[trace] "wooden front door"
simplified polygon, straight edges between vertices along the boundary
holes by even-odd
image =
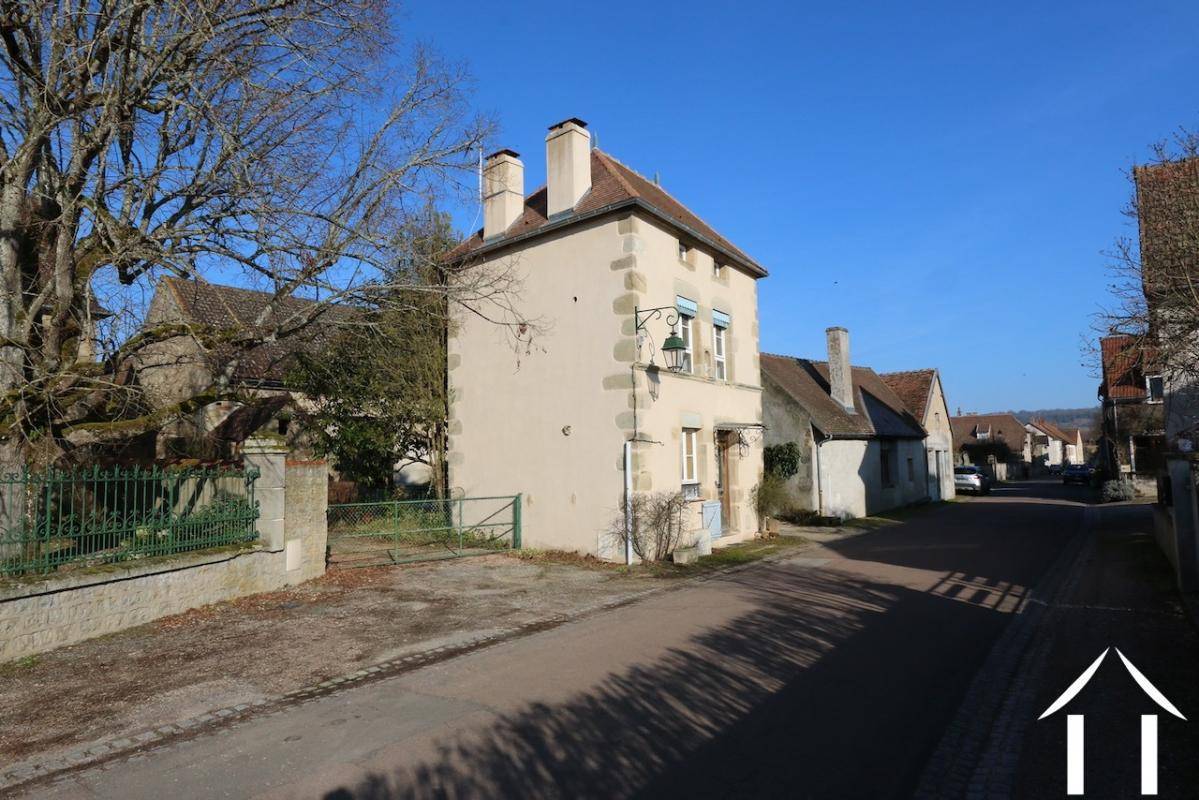
[[[721,522],[723,531],[727,532],[730,528],[730,524],[732,516],[730,467],[731,463],[730,453],[737,439],[737,432],[728,430],[720,430],[716,432],[717,493],[721,506]]]

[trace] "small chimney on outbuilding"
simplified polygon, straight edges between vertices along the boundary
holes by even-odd
[[[831,397],[851,413],[856,413],[852,380],[852,373],[849,350],[849,334],[845,327],[831,327],[826,330],[830,392]]]
[[[522,215],[524,207],[524,167],[517,152],[505,148],[486,157],[483,172],[484,239],[488,239],[503,233]]]
[[[577,118],[571,118],[550,127],[546,140],[547,174],[547,216],[551,218],[558,214],[570,211],[591,188],[591,138],[584,121]]]

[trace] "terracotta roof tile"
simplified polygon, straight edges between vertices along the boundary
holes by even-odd
[[[619,204],[639,205],[719,251],[723,256],[756,276],[766,276],[766,270],[666,191],[603,151],[594,148],[591,152],[592,187],[574,207],[573,214],[551,224],[547,214],[547,193],[544,184],[527,196],[523,213],[500,237],[485,241],[481,229],[462,241],[446,257],[451,260],[463,259],[479,251],[506,244],[517,238],[555,229],[560,225]]]
[[[275,323],[286,326],[290,317],[312,314],[317,302],[290,296],[279,300],[274,315],[269,315],[260,323],[259,318],[268,308],[274,296],[270,293],[216,284],[166,277],[160,281],[159,290],[170,291],[187,322],[216,330],[229,329],[271,331]],[[345,306],[327,304],[319,310],[319,316],[292,336],[264,343],[243,354],[233,376],[236,382],[282,384],[294,354],[327,343],[329,337],[338,324],[349,321],[355,310]],[[217,351],[209,354],[210,366],[217,370],[230,353]]]
[[[921,369],[917,370],[883,373],[878,376],[895,392],[916,419],[923,421],[926,415],[928,402],[931,395],[933,382],[937,374],[935,369]]]
[[[1055,424],[1047,420],[1041,419],[1030,420],[1030,424],[1043,432],[1047,435],[1066,443],[1074,443],[1077,441]]]
[[[1024,437],[1027,432],[1024,424],[1011,413],[1000,414],[975,414],[951,417],[950,422],[955,449],[960,449],[965,445],[977,444],[984,440],[978,438],[977,433],[983,430],[989,434],[988,441],[1004,441],[1013,452],[1023,452]]]
[[[1147,396],[1145,380],[1145,365],[1152,355],[1151,350],[1143,346],[1139,338],[1128,335],[1115,335],[1100,338],[1102,377],[1099,394],[1105,398],[1117,400],[1144,400]]]

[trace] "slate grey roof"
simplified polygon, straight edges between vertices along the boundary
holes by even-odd
[[[855,366],[851,368],[856,413],[851,414],[830,396],[827,362],[764,353],[761,357],[763,375],[778,386],[808,413],[817,429],[830,438],[860,439],[869,438],[925,438],[926,432],[895,392],[869,367]]]

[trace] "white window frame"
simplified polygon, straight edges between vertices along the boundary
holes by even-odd
[[[681,482],[684,486],[695,485],[699,483],[698,472],[698,439],[699,429],[691,428],[682,428],[680,456],[681,456]]]
[[[690,263],[690,256],[692,248],[680,239],[678,242],[678,257],[681,262]]]
[[[713,324],[713,344],[712,348],[713,360],[713,370],[715,379],[719,381],[727,381],[727,335],[726,328],[720,325]]]
[[[713,259],[713,277],[719,279],[724,276],[724,266],[719,260]]]
[[[679,317],[679,334],[685,344],[683,365],[681,371],[690,374],[694,374],[694,317],[680,312]]]

